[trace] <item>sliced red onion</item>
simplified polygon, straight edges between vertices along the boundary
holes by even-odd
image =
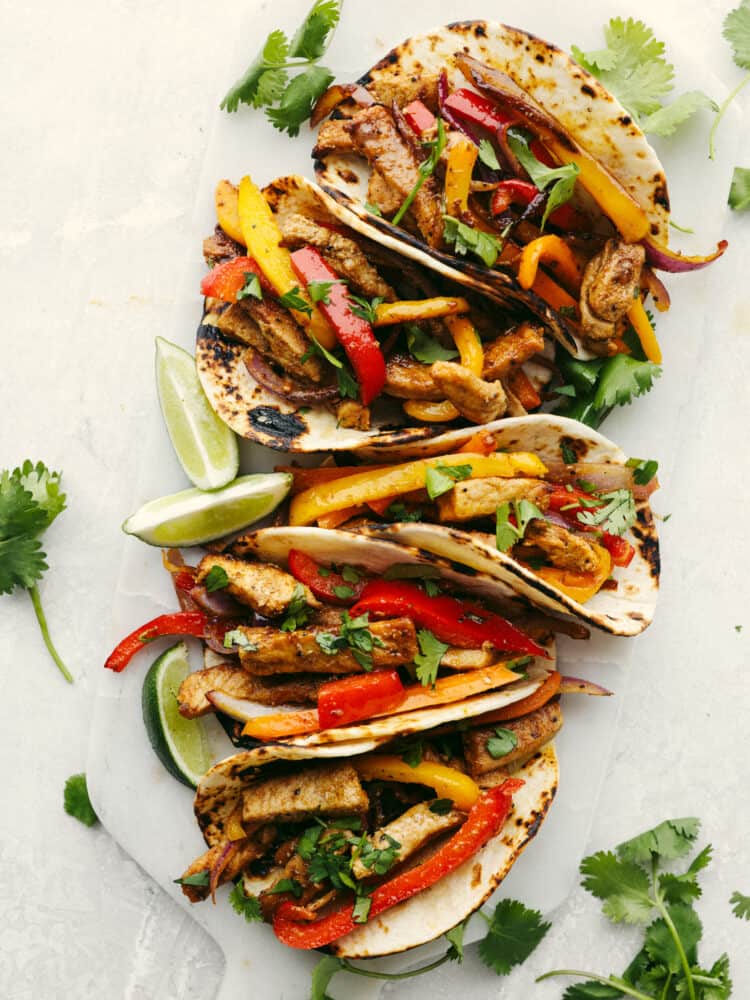
[[[639,484],[635,482],[633,475],[634,470],[627,466],[613,463],[592,463],[582,462],[567,466],[561,463],[547,462],[549,480],[556,483],[576,485],[577,480],[584,480],[594,486],[599,491],[611,491],[619,489],[629,489],[636,499],[646,499],[660,486],[656,475],[646,484]]]
[[[671,273],[684,273],[704,268],[723,255],[728,246],[728,240],[721,240],[717,245],[716,251],[712,254],[705,256],[690,256],[677,253],[654,243],[647,237],[643,242],[646,252],[647,262],[654,268]]]
[[[207,646],[215,652],[225,656],[230,656],[235,655],[237,651],[235,647],[227,648],[224,644],[224,637],[226,633],[246,623],[244,620],[221,618],[213,617],[208,619],[205,629],[204,636],[204,640]]]
[[[212,901],[215,903],[215,892],[222,874],[236,849],[236,844],[229,840],[224,846],[217,859],[212,866],[210,870],[209,885],[209,889]]]
[[[221,591],[209,592],[203,585],[197,585],[189,592],[189,596],[201,610],[216,618],[232,618],[241,615],[245,609],[229,594]]]
[[[270,392],[291,403],[298,404],[314,404],[335,398],[338,394],[338,389],[334,385],[322,387],[303,387],[287,376],[283,377],[277,375],[253,348],[248,348],[244,355],[244,361],[248,371],[258,384]]]
[[[593,682],[583,679],[564,675],[561,680],[559,691],[564,694],[584,694],[592,696],[611,696],[613,692]]]
[[[666,312],[670,308],[671,302],[669,293],[662,281],[650,267],[646,267],[643,271],[643,280],[652,298],[658,312]]]

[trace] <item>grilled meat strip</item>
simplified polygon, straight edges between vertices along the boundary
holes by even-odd
[[[266,846],[257,837],[251,837],[246,840],[236,842],[235,849],[221,875],[218,884],[223,884],[237,877],[248,864],[258,858],[262,857],[266,850]],[[182,878],[210,870],[218,860],[226,844],[220,843],[212,847],[193,862],[183,873]],[[181,885],[182,892],[193,903],[201,901],[208,896],[209,890],[207,886]]]
[[[390,838],[399,844],[395,863],[400,864],[412,856],[439,834],[452,830],[461,825],[466,818],[466,814],[454,808],[442,815],[430,811],[428,802],[423,802],[411,807],[394,820],[375,832],[369,839],[369,847],[384,851],[392,846]],[[361,855],[352,863],[352,872],[356,879],[366,878],[374,872],[363,863]],[[366,855],[368,849],[366,846],[361,853]]]
[[[240,602],[251,607],[260,614],[270,618],[278,616],[286,612],[298,588],[302,587],[306,603],[315,608],[320,604],[308,588],[300,583],[290,574],[274,566],[261,563],[254,563],[224,555],[207,555],[199,562],[196,580],[201,584],[215,566],[226,572],[229,581],[225,590]]]
[[[437,385],[431,374],[430,366],[419,363],[406,354],[396,353],[388,358],[386,365],[387,378],[384,391],[388,394],[397,398],[417,400],[438,401],[444,399],[444,394]]]
[[[230,304],[218,317],[215,324],[218,329],[229,336],[256,349],[269,363],[280,365],[289,375],[317,383],[322,380],[323,370],[320,361],[314,357],[301,360],[310,349],[310,341],[290,313],[267,297],[261,301],[247,297],[240,302]]]
[[[597,569],[598,561],[596,552],[592,545],[586,538],[576,535],[563,526],[544,520],[534,519],[527,526],[523,542],[524,546],[528,545],[541,550],[554,567],[584,572],[591,572]]]
[[[357,429],[363,431],[369,430],[371,426],[371,412],[369,408],[364,406],[356,400],[346,399],[337,405],[336,410],[337,423],[340,427]]]
[[[443,394],[467,420],[477,424],[483,424],[493,421],[505,412],[508,403],[505,392],[500,382],[487,382],[476,376],[462,365],[446,361],[435,361],[431,367],[431,376]]]
[[[481,517],[494,516],[499,504],[526,499],[537,505],[542,510],[546,509],[548,502],[548,487],[538,479],[522,478],[489,477],[481,479],[471,479],[456,483],[454,488],[437,499],[440,522],[460,522],[473,520]]]
[[[348,648],[328,655],[317,642],[317,636],[336,631],[317,628],[298,629],[293,632],[282,632],[274,628],[254,628],[241,626],[239,630],[257,649],[240,649],[241,666],[252,673],[262,675],[293,673],[338,674],[361,673],[363,668]],[[371,623],[368,627],[373,638],[382,642],[384,646],[374,645],[372,655],[374,669],[390,668],[411,663],[418,651],[415,626],[407,617]]]
[[[528,757],[547,743],[563,725],[563,716],[558,697],[533,712],[514,720],[501,722],[502,728],[513,732],[518,742],[515,748],[505,756],[493,759],[487,748],[487,743],[495,734],[496,724],[469,730],[463,734],[464,753],[470,775],[476,779],[490,772],[505,769],[510,765]]]
[[[218,264],[242,255],[246,253],[245,248],[225,233],[221,227],[217,225],[212,235],[203,240],[203,255],[208,266],[212,268]]]
[[[178,697],[180,714],[187,718],[195,718],[214,711],[214,707],[206,697],[207,692],[215,690],[224,694],[270,706],[297,704],[316,705],[319,687],[331,678],[325,675],[300,674],[289,678],[267,679],[256,676],[239,666],[217,666],[193,672],[187,676],[180,686]]]
[[[615,239],[609,239],[602,250],[589,261],[584,271],[580,295],[580,307],[583,333],[593,340],[607,340],[616,336],[616,323],[627,313],[640,286],[641,273],[645,260],[645,248],[639,244],[627,244]]]
[[[544,337],[542,329],[530,323],[523,322],[514,330],[484,345],[484,359],[483,378],[489,381],[499,379],[507,375],[513,367],[524,363],[544,349]]]
[[[352,154],[356,152],[356,148],[352,139],[351,132],[352,119],[332,119],[327,121],[320,127],[312,154],[313,158],[321,158],[332,152],[339,152]]]
[[[368,183],[368,202],[378,207],[384,216],[389,217],[395,214],[400,207],[403,200],[400,195],[377,170],[372,170]]]
[[[369,800],[353,767],[348,762],[313,766],[306,765],[304,770],[294,774],[275,777],[252,784],[243,794],[242,817],[244,823],[292,822],[307,820],[311,815],[332,817],[346,815],[359,815],[369,809]]]
[[[373,105],[360,112],[352,121],[349,130],[355,147],[399,194],[404,201],[420,179],[418,160],[409,145],[400,134],[391,112],[382,105]],[[430,247],[439,247],[443,236],[443,223],[440,196],[434,177],[427,177],[412,202],[411,211],[424,238]]]

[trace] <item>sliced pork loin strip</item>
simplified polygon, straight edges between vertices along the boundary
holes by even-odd
[[[523,499],[529,500],[543,510],[548,506],[549,487],[540,480],[528,478],[515,478],[490,477],[478,479],[471,479],[456,483],[454,488],[437,499],[440,522],[463,522],[489,516],[495,516],[498,505],[504,502],[519,501]]]
[[[287,775],[282,775],[255,782],[244,791],[242,805],[242,819],[244,823],[258,823],[306,821],[314,817],[333,817],[365,814],[369,806],[369,800],[353,767],[347,763],[321,764],[311,766],[307,762],[303,770]]]
[[[371,426],[371,412],[369,408],[354,400],[347,399],[336,405],[336,416],[338,426],[346,428],[352,428],[367,432]]]
[[[323,369],[319,359],[312,357],[302,360],[309,351],[310,341],[289,312],[268,298],[261,301],[249,298],[231,304],[220,313],[216,313],[215,327],[228,336],[255,349],[271,364],[279,364],[289,375],[318,384],[323,378]]]
[[[190,673],[181,684],[178,695],[179,711],[185,718],[196,718],[214,711],[214,707],[206,696],[209,691],[216,691],[234,697],[253,701],[266,706],[301,705],[316,705],[320,685],[331,679],[329,675],[300,674],[287,677],[266,679],[252,674],[240,666],[227,666],[212,667]]]
[[[559,568],[583,572],[592,572],[597,569],[599,562],[596,551],[591,543],[584,537],[577,535],[560,525],[540,519],[534,519],[527,526],[522,546],[529,546],[541,550],[552,565]]]
[[[368,182],[368,192],[367,197],[370,204],[378,207],[383,216],[389,217],[396,214],[402,203],[403,199],[397,190],[376,170],[372,170]]]
[[[368,839],[369,843],[352,865],[352,872],[355,878],[363,879],[375,873],[362,862],[362,854],[366,854],[368,847],[378,850],[386,850],[392,847],[392,840],[400,845],[396,853],[396,864],[403,863],[419,851],[432,840],[439,835],[455,829],[463,823],[466,818],[466,814],[454,808],[442,815],[430,810],[430,803],[424,802],[411,807],[394,820],[378,830]]]
[[[353,154],[357,151],[351,133],[352,119],[331,119],[322,124],[318,133],[316,143],[312,152],[313,158],[320,159],[333,152]]]
[[[360,112],[351,122],[349,129],[355,147],[381,175],[403,200],[411,193],[420,179],[419,162],[413,150],[400,133],[390,110],[382,105],[373,105]],[[410,209],[425,241],[432,247],[440,246],[443,236],[443,224],[440,194],[435,177],[427,177],[415,197]]]
[[[532,323],[522,323],[513,330],[484,345],[484,359],[483,378],[490,381],[505,377],[514,367],[524,363],[543,350],[545,345],[543,330]]]
[[[463,735],[464,754],[470,775],[475,779],[494,771],[505,770],[530,756],[551,740],[563,725],[563,716],[559,698],[555,698],[538,709],[517,719],[467,730]],[[498,728],[512,732],[516,738],[518,744],[507,754],[497,759],[492,756],[487,747],[488,741],[495,737]]]
[[[584,336],[594,340],[607,340],[616,337],[616,324],[629,310],[640,287],[641,275],[645,259],[645,250],[642,245],[625,243],[615,239],[609,239],[602,250],[589,261],[584,271],[579,302]]]
[[[389,301],[395,301],[397,297],[395,292],[379,275],[355,240],[341,234],[299,214],[293,214],[283,219],[281,225],[284,245],[290,248],[297,248],[307,245],[317,248],[337,275],[348,282],[349,287],[358,294],[370,298],[381,297]]]
[[[394,353],[388,359],[386,365],[386,380],[384,392],[396,398],[429,401],[439,401],[445,398],[445,394],[439,387],[432,376],[430,367],[415,360],[408,355],[401,353]]]
[[[435,361],[431,367],[431,375],[443,394],[468,421],[478,424],[483,424],[493,421],[505,413],[507,406],[506,394],[500,382],[488,382],[478,377],[462,365],[447,361]]]
[[[240,660],[243,667],[252,673],[262,676],[295,673],[336,674],[362,673],[363,668],[349,649],[340,650],[328,655],[321,646],[317,639],[327,633],[337,634],[338,629],[308,628],[298,629],[293,632],[282,632],[274,628],[256,628],[241,626],[239,630],[255,649],[240,649]],[[411,663],[418,651],[415,626],[409,618],[399,618],[371,623],[368,627],[374,640],[379,640],[383,645],[374,645],[371,655],[374,669],[391,668]]]
[[[198,566],[196,579],[198,583],[203,583],[213,568],[219,568],[226,573],[228,580],[225,590],[241,603],[246,605],[265,617],[271,618],[279,616],[287,611],[292,600],[301,587],[308,605],[318,607],[319,603],[310,590],[299,582],[290,574],[274,566],[262,563],[253,563],[227,555],[215,554],[204,556]]]
[[[245,248],[225,233],[221,227],[217,225],[212,235],[203,240],[203,254],[207,265],[212,268],[221,263],[239,256],[244,256],[246,252]]]

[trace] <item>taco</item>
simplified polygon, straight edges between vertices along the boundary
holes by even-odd
[[[272,758],[250,749],[216,764],[199,783],[195,799],[195,812],[208,849],[187,868],[179,882],[192,903],[214,895],[217,885],[235,879],[246,912],[254,905],[255,916],[271,924],[277,937],[292,948],[309,949],[324,947],[339,956],[366,958],[401,952],[440,936],[475,911],[497,887],[544,821],[557,789],[557,763],[550,737],[562,722],[558,704],[550,707],[530,751],[507,751],[505,764],[499,754],[518,733],[531,732],[533,722],[506,723],[492,744],[494,730],[430,733],[423,741],[373,754],[358,746],[346,756],[326,760],[278,747]]]
[[[288,515],[290,524],[346,528],[411,546],[494,577],[539,607],[575,615],[595,626],[617,635],[637,635],[651,622],[656,606],[660,566],[658,540],[649,498],[656,487],[656,462],[628,458],[613,442],[576,421],[545,415],[503,420],[477,431],[458,429],[430,442],[402,447],[386,458],[368,450],[374,466],[324,466],[317,470],[286,468],[294,477]]]
[[[318,180],[327,191],[385,235],[398,234],[415,256],[431,256],[437,267],[465,273],[467,282],[503,290],[507,294],[532,293],[554,309],[576,340],[578,357],[613,356],[640,346],[649,361],[660,362],[661,353],[642,301],[650,291],[659,310],[668,308],[669,298],[654,270],[687,271],[704,266],[724,252],[725,241],[708,257],[689,258],[668,250],[670,204],[665,174],[657,156],[633,118],[599,82],[556,46],[518,29],[494,22],[465,20],[404,41],[352,85],[335,85],[319,100],[311,122],[321,125],[313,152]]]
[[[223,180],[217,189],[218,228],[204,243],[204,256],[211,269],[202,282],[206,308],[197,334],[196,363],[203,388],[215,411],[240,435],[276,449],[294,451],[349,450],[429,439],[451,426],[475,425],[540,408],[554,371],[554,338],[572,353],[577,349],[564,321],[538,297],[520,290],[472,289],[461,274],[436,272],[431,261],[404,256],[401,241],[374,229],[311,183],[299,177],[284,177],[260,191],[247,176],[237,188]]]

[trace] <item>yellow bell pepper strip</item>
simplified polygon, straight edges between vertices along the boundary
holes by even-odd
[[[234,842],[243,840],[247,837],[247,833],[244,828],[241,821],[242,817],[242,809],[240,808],[233,812],[226,824],[225,831],[226,835],[230,841]]]
[[[375,472],[371,470],[309,488],[295,496],[290,504],[289,522],[291,526],[309,525],[326,513],[424,488],[426,470],[439,464],[471,466],[470,478],[483,478],[497,476],[509,478],[516,476],[540,477],[546,475],[546,467],[535,454],[519,452],[515,453],[497,453],[489,456],[461,453],[414,461]]]
[[[446,324],[459,351],[461,364],[478,377],[481,377],[484,364],[484,353],[482,344],[471,321],[466,316],[446,316]],[[450,401],[432,402],[410,400],[403,403],[403,410],[412,418],[422,422],[451,422],[460,416],[459,412]]]
[[[554,265],[555,275],[560,278],[567,287],[577,290],[580,286],[581,280],[580,268],[569,246],[558,236],[550,234],[534,239],[524,247],[521,254],[518,273],[519,283],[524,290],[531,289],[537,276],[539,266],[542,262]]]
[[[640,298],[636,298],[627,313],[628,318],[638,337],[646,357],[649,361],[659,364],[662,360],[662,353],[654,331]]]
[[[598,567],[595,571],[587,573],[553,567],[541,567],[534,571],[539,577],[552,585],[577,602],[583,604],[596,594],[611,574],[612,568],[612,560],[608,551],[595,543],[591,543],[595,550],[599,561]]]
[[[461,313],[469,312],[470,306],[466,299],[459,297],[436,297],[417,301],[406,300],[379,304],[375,310],[375,319],[372,325],[378,327],[450,316]]]
[[[460,416],[459,412],[451,402],[447,400],[436,402],[413,400],[403,401],[404,412],[413,419],[420,422],[436,422],[440,423],[451,422]]]
[[[462,811],[469,811],[480,796],[479,786],[467,775],[446,765],[425,761],[413,768],[396,755],[377,754],[352,759],[352,763],[360,778],[366,781],[394,781],[399,783],[424,785],[433,789],[438,797],[452,800],[455,806]]]
[[[445,178],[445,202],[447,214],[460,218],[462,214],[468,210],[468,199],[470,191],[472,175],[478,153],[478,147],[466,137],[453,142],[448,151]]]
[[[249,255],[255,259],[269,282],[280,296],[301,285],[292,267],[290,251],[281,246],[282,236],[269,205],[260,190],[248,175],[240,182],[238,202],[239,217],[245,244]],[[299,294],[311,307],[311,314],[290,310],[302,327],[324,347],[330,349],[336,346],[337,342],[332,329],[318,309],[311,304],[305,289],[300,289]]]
[[[217,185],[215,193],[215,205],[218,222],[224,232],[237,242],[244,246],[245,240],[240,221],[238,206],[238,188],[228,180],[220,180]]]

